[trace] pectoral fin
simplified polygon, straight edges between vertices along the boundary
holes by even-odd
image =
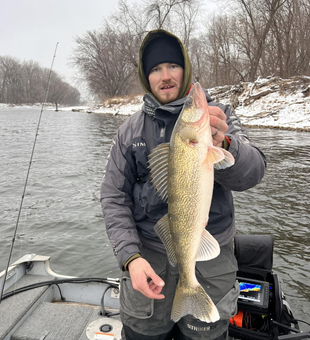
[[[233,155],[232,157],[231,153],[224,149],[215,146],[211,146],[208,148],[208,152],[204,163],[210,165],[214,164],[214,168],[218,170],[219,169],[224,169],[233,165],[234,165],[235,161]]]
[[[196,261],[207,261],[217,257],[220,253],[220,247],[216,239],[206,230],[204,230],[202,236],[199,250]]]
[[[207,165],[212,165],[221,161],[225,158],[224,154],[221,148],[216,147],[214,146],[210,146],[207,153],[206,158],[204,163],[209,164]]]
[[[233,166],[235,162],[235,160],[231,153],[228,151],[224,149],[221,149],[221,150],[224,154],[224,159],[219,162],[215,164],[214,163],[214,168],[218,170],[220,169],[224,169]]]
[[[155,231],[165,246],[170,264],[174,267],[178,264],[177,263],[175,252],[173,246],[172,239],[170,231],[169,226],[168,214],[167,214],[161,218],[157,223],[154,228]]]

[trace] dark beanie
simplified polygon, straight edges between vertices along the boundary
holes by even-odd
[[[161,63],[174,63],[179,65],[184,69],[184,59],[182,51],[179,42],[173,37],[169,35],[164,34],[150,41],[146,46],[143,52],[142,59],[143,67],[146,78],[148,78],[150,71],[151,73],[152,68]]]

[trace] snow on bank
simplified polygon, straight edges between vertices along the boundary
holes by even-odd
[[[42,103],[38,103],[30,104],[29,103],[23,104],[14,104],[0,103],[0,108],[12,108],[31,109],[36,108],[41,109],[42,107]],[[50,103],[45,103],[44,106],[43,110],[55,110],[55,105]]]
[[[96,113],[102,114],[123,115],[132,115],[137,111],[141,109],[143,102],[143,96],[134,96],[136,97],[124,98],[114,98],[106,100],[103,104],[97,105],[78,107],[67,107],[61,108],[58,110],[66,111],[70,110],[71,111],[79,112]]]
[[[310,77],[303,76],[289,79],[283,79],[276,77],[265,79],[259,79],[253,83],[241,83],[237,85],[217,87],[208,90],[212,98],[217,101],[226,104],[232,105],[244,125],[250,127],[263,127],[310,131],[310,98],[309,94],[310,86]],[[141,95],[133,98],[112,99],[105,102],[101,105],[81,109],[84,111],[91,113],[117,114],[124,115],[131,115],[140,109],[143,103]]]
[[[281,128],[309,130],[310,132],[310,97],[303,98],[300,94],[295,94],[283,97],[275,93],[273,93],[266,96],[263,101],[254,102],[250,107],[243,107],[243,106],[236,108],[236,112],[244,125],[267,127]]]
[[[277,77],[273,77],[265,79],[259,79],[252,83],[241,83],[237,85],[231,85],[215,87],[207,90],[213,99],[224,104],[228,104],[233,107],[244,125],[248,127],[261,127],[276,128],[306,131],[310,131],[310,77],[302,76],[286,79],[282,79]],[[91,105],[75,107],[65,107],[59,108],[59,111],[68,111],[118,115],[132,115],[141,108],[143,103],[142,96],[137,96],[128,98],[114,98],[107,100],[100,105]],[[55,110],[55,107],[44,107],[48,110]],[[0,107],[4,106],[8,108],[8,104],[0,104]]]
[[[310,77],[296,77],[289,79],[283,79],[275,77],[267,79],[259,79],[253,83],[242,83],[238,86],[222,87],[214,88],[209,90],[210,94],[217,101],[232,105],[244,125],[248,126],[277,128],[310,131],[310,98],[309,94],[310,86]]]

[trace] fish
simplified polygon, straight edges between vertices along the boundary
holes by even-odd
[[[200,320],[208,323],[215,322],[220,318],[217,308],[207,293],[197,280],[195,272],[196,261],[207,261],[217,257],[220,252],[220,247],[217,241],[206,229],[213,192],[214,180],[214,168],[222,169],[234,165],[234,158],[228,151],[213,145],[208,106],[205,93],[198,81],[193,86],[185,101],[184,105],[172,132],[170,142],[160,144],[152,150],[149,156],[150,179],[157,193],[163,201],[168,202],[168,213],[157,222],[154,229],[166,248],[168,259],[172,266],[178,266],[179,276],[172,307],[171,318],[174,322],[178,322],[182,317],[189,314]]]

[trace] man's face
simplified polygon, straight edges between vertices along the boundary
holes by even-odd
[[[158,99],[161,104],[166,104],[171,102],[177,99],[181,90],[183,81],[183,68],[177,64],[169,63],[161,63],[153,68],[150,73],[148,78],[151,90],[154,96]]]

